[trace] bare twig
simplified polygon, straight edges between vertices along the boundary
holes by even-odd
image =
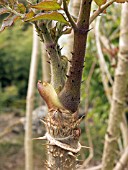
[[[102,43],[104,47],[106,52],[107,52],[108,56],[109,59],[112,65],[116,63],[117,49],[115,52],[116,46],[115,48],[114,44],[111,44],[109,39],[104,35],[101,35],[100,33],[100,40]],[[111,78],[110,81],[111,85],[113,85],[113,81]]]
[[[114,4],[112,3],[116,1],[115,0],[111,0],[109,1],[105,4],[101,6],[101,7],[96,10],[90,18],[90,24],[95,20],[98,15],[99,17],[99,14],[103,13],[104,10],[112,4]]]
[[[69,21],[73,28],[74,29],[78,28],[77,27],[74,20],[73,19],[70,14],[68,10],[67,5],[65,0],[63,0],[63,7]]]
[[[18,13],[16,10],[12,9],[9,5],[5,5],[6,8],[12,13],[22,18],[22,20],[25,16],[25,14]]]
[[[85,125],[86,135],[88,139],[89,146],[90,146],[89,150],[89,154],[88,158],[84,161],[83,166],[84,167],[86,167],[92,159],[94,155],[94,152],[92,138],[90,132],[89,125],[88,127],[88,123],[89,122],[85,121],[86,127]]]
[[[124,170],[128,162],[128,147],[127,147],[121,157],[114,169],[115,170]]]
[[[12,124],[5,128],[1,134],[0,132],[0,140],[2,138],[12,131],[14,127],[20,124],[24,124],[25,118],[23,117],[24,118],[20,118],[20,119],[16,121]]]
[[[86,95],[85,108],[85,115],[88,111],[89,103],[89,99],[90,85],[92,76],[95,68],[96,63],[95,60],[92,64],[88,77],[86,83],[86,93],[85,91]]]
[[[111,103],[111,90],[108,84],[112,81],[111,76],[109,72],[108,68],[103,55],[100,41],[99,37],[100,37],[99,31],[100,19],[101,18],[97,18],[97,20],[95,26],[95,31],[96,43],[98,55],[99,61],[98,59],[100,67],[102,74],[101,73],[102,79],[102,80],[104,87],[105,92],[109,102]]]
[[[101,163],[100,165],[92,167],[85,169],[86,168],[82,169],[84,168],[80,168],[77,170],[101,170],[102,166]]]
[[[128,127],[125,113],[127,112],[124,112],[122,116],[122,121],[120,125],[120,127],[122,135],[124,148],[126,148],[128,145]]]
[[[94,153],[93,149],[93,145],[91,136],[89,127],[88,126],[88,122],[85,118],[85,127],[86,135],[88,139],[89,147],[90,147],[89,150],[89,155],[87,159],[86,159],[81,167],[82,168],[86,167],[89,162],[90,162],[93,157]],[[95,68],[96,63],[95,60],[92,64],[88,77],[86,83],[86,93],[87,97],[86,95],[85,106],[85,114],[89,113],[88,112],[89,104],[90,85],[92,76]]]

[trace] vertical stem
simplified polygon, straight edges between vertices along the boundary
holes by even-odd
[[[50,58],[51,64],[51,83],[58,94],[63,87],[64,85],[64,79],[62,75],[63,71],[62,65],[61,62],[60,57],[57,50],[57,45],[53,40],[50,33],[49,32],[49,31],[46,26],[46,23],[44,22],[42,22],[38,25],[35,21],[34,25],[35,23],[36,30],[38,33],[40,37],[44,42],[47,53]]]
[[[111,87],[109,87],[109,80],[113,80],[112,79],[109,72],[108,67],[105,61],[104,56],[102,52],[102,48],[100,42],[100,38],[99,40],[100,36],[99,31],[100,23],[100,19],[102,18],[97,18],[95,25],[95,32],[96,44],[98,56],[98,60],[101,72],[101,75],[102,81],[106,95],[106,96],[110,104],[111,102]]]
[[[60,99],[63,104],[65,107],[73,112],[74,112],[77,110],[80,100],[80,90],[81,84],[82,72],[84,65],[84,59],[86,46],[87,36],[89,27],[89,23],[91,4],[92,0],[82,0],[80,10],[79,18],[77,24],[77,29],[74,30],[74,44],[73,48],[72,59],[69,74],[69,76],[61,93],[60,94]]]
[[[37,58],[38,52],[38,39],[37,34],[35,30],[35,28],[33,25],[33,43],[32,52],[31,61],[29,77],[28,89],[27,93],[26,114],[26,121],[25,138],[25,170],[33,170],[33,151],[32,134],[32,113],[34,106],[34,96],[36,81],[37,66],[38,60],[38,56]]]

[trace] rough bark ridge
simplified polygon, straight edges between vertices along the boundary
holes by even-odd
[[[126,91],[128,74],[128,45],[127,47],[128,41],[128,5],[126,2],[122,7],[121,29],[120,36],[119,49],[118,60],[118,64],[115,73],[115,78],[113,87],[113,91],[112,102],[111,106],[109,119],[107,132],[105,138],[105,144],[103,158],[102,166],[102,170],[112,170],[114,166],[114,163],[116,154],[117,144],[117,140],[119,136],[120,132],[120,123],[122,120],[122,115],[124,107],[124,103]]]
[[[50,144],[49,143],[48,150],[48,155],[49,153],[48,160],[48,165],[47,163],[49,170],[52,166],[52,169],[67,170],[72,170],[76,169],[76,164],[77,154],[81,147],[81,146],[78,142],[80,134],[79,124],[79,120],[76,121],[76,120],[73,115],[72,116],[70,112],[63,110],[52,110],[54,111],[50,111],[46,120],[46,122],[47,132],[52,136],[54,136],[55,141],[53,144],[56,146],[52,146],[52,140],[48,139]]]

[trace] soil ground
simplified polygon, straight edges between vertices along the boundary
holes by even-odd
[[[24,129],[22,125],[17,125],[19,126],[14,127],[11,133],[9,133],[0,139],[0,170],[24,170],[25,165],[24,146]],[[34,170],[41,170],[39,169],[45,170],[44,163],[46,159],[45,150],[44,146],[42,146],[42,141],[34,141]],[[1,114],[0,117],[0,133],[2,133],[6,127],[7,127],[15,121],[19,119],[20,118],[16,116],[12,113],[8,114]]]

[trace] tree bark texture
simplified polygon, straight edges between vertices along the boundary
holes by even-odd
[[[47,83],[43,83],[43,85],[39,80],[38,85],[38,89],[42,97],[43,97],[47,104],[49,109],[47,116],[43,122],[44,122],[47,131],[43,139],[45,139],[49,142],[47,143],[48,155],[48,160],[46,165],[48,170],[74,170],[76,169],[76,165],[77,153],[81,150],[81,146],[79,142],[78,143],[81,132],[79,126],[81,119],[77,119],[76,113],[72,114],[68,110],[64,109],[60,102],[59,103],[58,97],[54,89],[51,85]]]
[[[119,48],[118,61],[117,67],[115,71],[115,78],[113,87],[113,91],[111,107],[110,112],[108,125],[107,132],[105,138],[105,144],[104,148],[102,166],[102,170],[112,170],[114,166],[116,156],[117,146],[117,140],[120,134],[120,122],[121,124],[124,108],[124,104],[126,91],[128,74],[128,29],[128,4],[126,3],[122,5],[121,23],[120,34]]]
[[[84,59],[86,46],[87,36],[89,29],[89,22],[91,6],[91,0],[82,0],[81,2],[79,15],[78,18],[79,18],[76,25],[77,27],[78,28],[74,29],[74,41],[72,57],[71,64],[68,77],[63,89],[60,94],[59,96],[60,100],[66,109],[71,110],[69,111],[74,112],[77,110],[80,100],[80,90],[81,84],[82,72],[84,65]]]
[[[25,170],[33,170],[33,152],[32,135],[32,112],[34,108],[34,97],[36,82],[36,78],[38,62],[38,38],[37,34],[35,30],[35,27],[33,27],[33,43],[32,52],[30,68],[29,78],[28,87],[27,95],[26,108],[26,119],[25,136]]]
[[[42,80],[45,82],[50,82],[51,77],[50,74],[51,76],[50,65],[49,62],[48,64],[49,60],[45,47],[44,43],[41,43],[41,48],[42,52],[41,56],[42,54]]]

